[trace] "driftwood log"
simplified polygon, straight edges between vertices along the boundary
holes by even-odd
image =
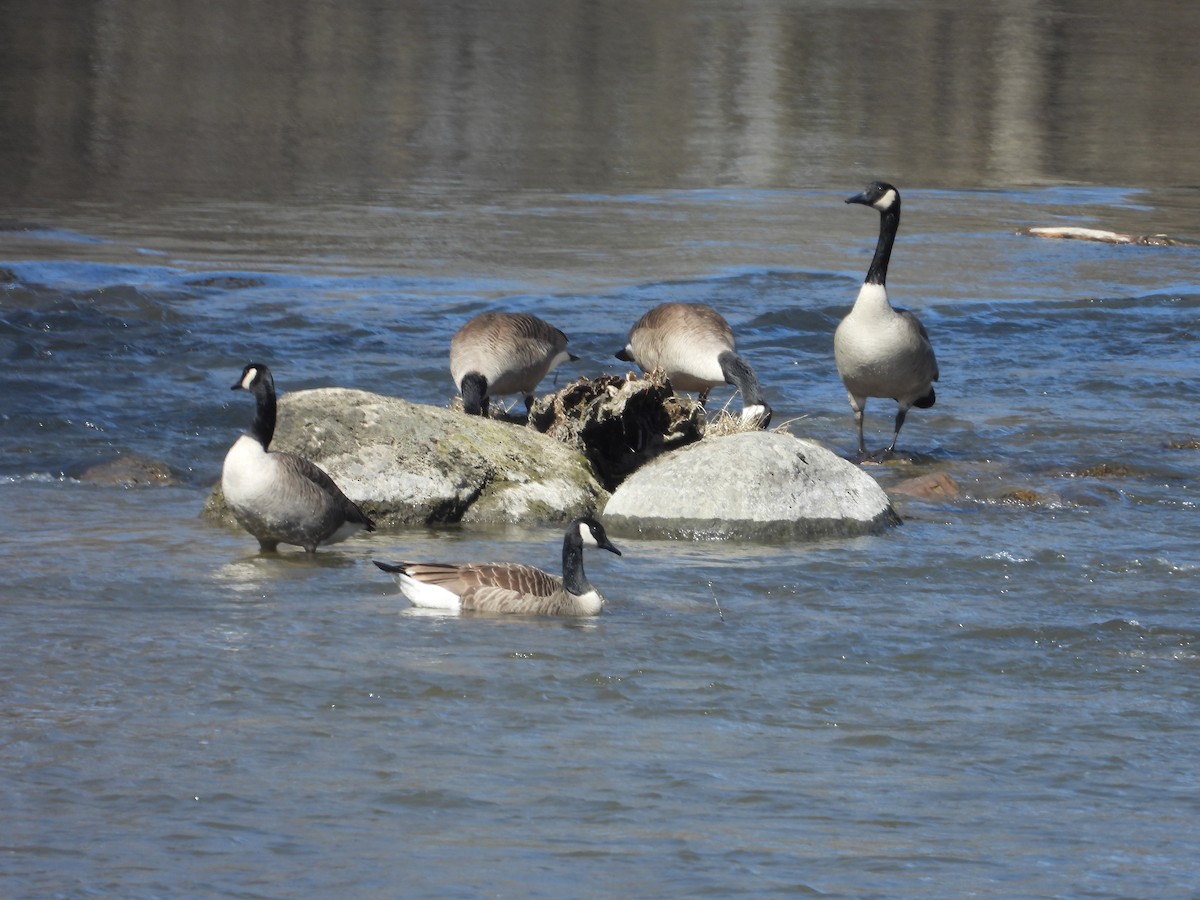
[[[552,437],[585,455],[606,489],[612,491],[626,476],[661,454],[700,440],[704,433],[706,421],[704,409],[695,401],[675,394],[670,382],[659,373],[642,377],[605,375],[595,378],[581,378],[553,394],[537,399],[531,410],[527,426]]]

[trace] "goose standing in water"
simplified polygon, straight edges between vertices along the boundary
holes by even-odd
[[[536,316],[523,313],[488,312],[477,315],[464,324],[451,339],[450,366],[453,380],[461,393],[466,414],[487,416],[491,396],[511,394],[522,394],[528,414],[533,401],[533,393],[540,381],[560,363],[577,359],[566,350],[568,339],[564,333]]]
[[[563,616],[594,616],[600,613],[605,600],[585,575],[582,558],[584,545],[603,548],[619,556],[621,551],[609,541],[602,525],[591,516],[575,519],[568,527],[563,541],[561,578],[529,565],[517,563],[459,564],[431,563],[390,563],[374,560],[377,567],[394,575],[402,592],[414,606],[460,612],[468,611]]]
[[[707,305],[670,302],[654,307],[643,315],[630,330],[626,347],[615,354],[619,360],[636,363],[645,373],[662,369],[674,388],[683,391],[698,391],[703,406],[711,388],[723,384],[734,385],[742,394],[742,421],[757,420],[760,427],[767,428],[773,411],[763,398],[759,382],[752,368],[736,353],[732,329],[722,315]]]
[[[250,429],[236,440],[225,457],[222,474],[222,489],[226,503],[239,523],[258,539],[262,552],[274,552],[280,543],[302,546],[308,554],[314,553],[319,544],[341,541],[360,530],[374,531],[374,523],[359,507],[345,496],[328,474],[307,459],[288,452],[268,450],[275,431],[277,402],[272,374],[266,365],[251,363],[244,368],[241,378],[230,389],[251,391],[256,401],[256,414]]]
[[[888,266],[900,218],[901,200],[897,189],[884,182],[872,182],[864,191],[849,198],[844,202],[862,204],[876,209],[881,215],[880,233],[874,256],[853,308],[837,327],[834,338],[835,360],[839,374],[847,390],[857,429],[859,459],[867,458],[863,432],[864,412],[868,397],[893,398],[899,405],[892,442],[881,454],[885,457],[893,452],[909,407],[928,408],[935,404],[934,382],[938,380],[938,366],[927,332],[915,315],[907,310],[893,308],[889,301],[885,285]]]

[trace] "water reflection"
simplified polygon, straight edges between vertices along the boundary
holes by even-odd
[[[340,4],[325,0],[200,4],[121,0],[88,4],[0,2],[0,89],[7,132],[0,144],[0,185],[9,199],[27,203],[76,198],[125,203],[178,197],[232,199],[375,195],[399,189],[435,195],[444,189],[612,190],[616,187],[825,186],[883,173],[899,184],[957,186],[1075,181],[1146,185],[1194,182],[1200,119],[1170,113],[1194,105],[1200,86],[1191,38],[1200,26],[1200,7],[1183,1],[1156,4],[1152,14],[1112,0],[962,4],[938,0],[854,5],[777,0],[735,5],[706,0],[654,4],[563,2]]]

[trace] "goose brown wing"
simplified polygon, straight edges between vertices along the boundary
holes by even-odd
[[[534,615],[580,615],[577,601],[561,589],[549,595],[535,595],[518,593],[508,589],[494,586],[486,586],[475,589],[468,598],[463,599],[463,608],[483,612],[487,612]]]
[[[480,591],[491,588],[509,591],[530,598],[546,597],[562,590],[562,579],[531,565],[511,563],[512,564],[490,564],[477,567],[480,580]]]
[[[567,602],[562,579],[529,565],[512,563],[475,566],[473,574],[480,582],[461,595],[463,608],[480,611],[525,614],[561,614],[563,605]]]
[[[478,580],[472,572],[473,567],[468,565],[437,563],[406,563],[399,564],[398,569],[409,577],[417,581],[443,588],[459,596],[465,592],[478,586]]]
[[[933,371],[931,381],[939,381],[939,373],[936,359],[929,336],[924,326],[916,315],[907,309],[898,309],[897,311],[901,316],[915,327],[928,349]]]
[[[404,563],[396,565],[380,564],[385,571],[403,570],[408,576],[424,583],[440,587],[459,595],[462,611],[539,615],[594,615],[596,610],[580,608],[579,599],[567,593],[561,578],[529,565],[510,563],[475,564]]]
[[[568,344],[567,336],[559,329],[532,315],[522,313],[513,315],[509,320],[512,326],[513,333],[521,337],[545,342],[553,347],[560,349]]]
[[[403,565],[405,573],[416,580],[441,587],[463,597],[464,601],[484,591],[503,591],[536,597],[550,595],[562,587],[561,579],[532,566],[512,563],[465,564],[415,563]]]
[[[459,595],[463,610],[511,613],[545,613],[546,599],[562,593],[562,580],[530,565],[510,563],[506,564],[475,564],[457,565],[435,564],[417,564],[406,567],[407,575],[421,581],[442,587]]]
[[[367,531],[373,531],[375,527],[373,521],[352,501],[344,493],[326,472],[306,458],[286,451],[271,451],[287,459],[294,470],[331,497],[342,507],[346,520],[363,524]]]

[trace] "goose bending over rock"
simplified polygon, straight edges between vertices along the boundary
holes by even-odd
[[[732,329],[722,315],[708,305],[671,302],[654,307],[643,315],[630,330],[626,347],[615,354],[617,359],[634,362],[646,373],[662,369],[674,388],[683,391],[698,391],[703,405],[711,388],[723,384],[734,385],[742,394],[742,421],[757,420],[760,427],[767,428],[773,411],[763,398],[759,382],[752,368],[736,353]]]
[[[310,554],[321,544],[338,542],[361,530],[374,531],[374,523],[357,505],[346,497],[329,475],[310,461],[293,453],[268,450],[275,431],[277,402],[272,374],[265,364],[251,363],[244,368],[241,378],[230,389],[251,391],[256,401],[256,414],[250,429],[236,440],[225,457],[222,474],[222,490],[226,503],[239,523],[258,539],[262,552],[274,552],[280,543],[301,546]]]
[[[882,182],[872,182],[864,191],[849,198],[844,202],[862,204],[876,209],[881,215],[880,233],[874,256],[853,308],[837,327],[834,338],[834,352],[837,369],[847,391],[857,427],[859,459],[867,458],[863,432],[864,411],[869,397],[892,398],[899,404],[892,443],[881,453],[885,457],[893,452],[908,410],[912,407],[929,408],[936,402],[933,383],[939,379],[938,366],[928,334],[916,316],[907,310],[892,308],[885,287],[888,265],[900,219],[901,199],[896,187]]]
[[[533,392],[541,380],[560,363],[578,359],[566,351],[568,339],[564,333],[536,316],[524,313],[489,312],[477,315],[464,324],[451,339],[450,364],[452,377],[461,394],[465,413],[487,416],[490,397],[499,395],[522,394],[528,414],[533,401]]]
[[[562,558],[563,574],[561,578],[529,565],[517,563],[459,564],[433,563],[391,563],[374,560],[377,567],[394,575],[402,592],[414,606],[460,612],[470,611],[535,615],[594,616],[600,613],[604,600],[598,590],[588,581],[583,568],[583,545],[599,547],[621,556],[620,550],[609,541],[602,525],[592,517],[580,517],[569,525],[564,536]]]

